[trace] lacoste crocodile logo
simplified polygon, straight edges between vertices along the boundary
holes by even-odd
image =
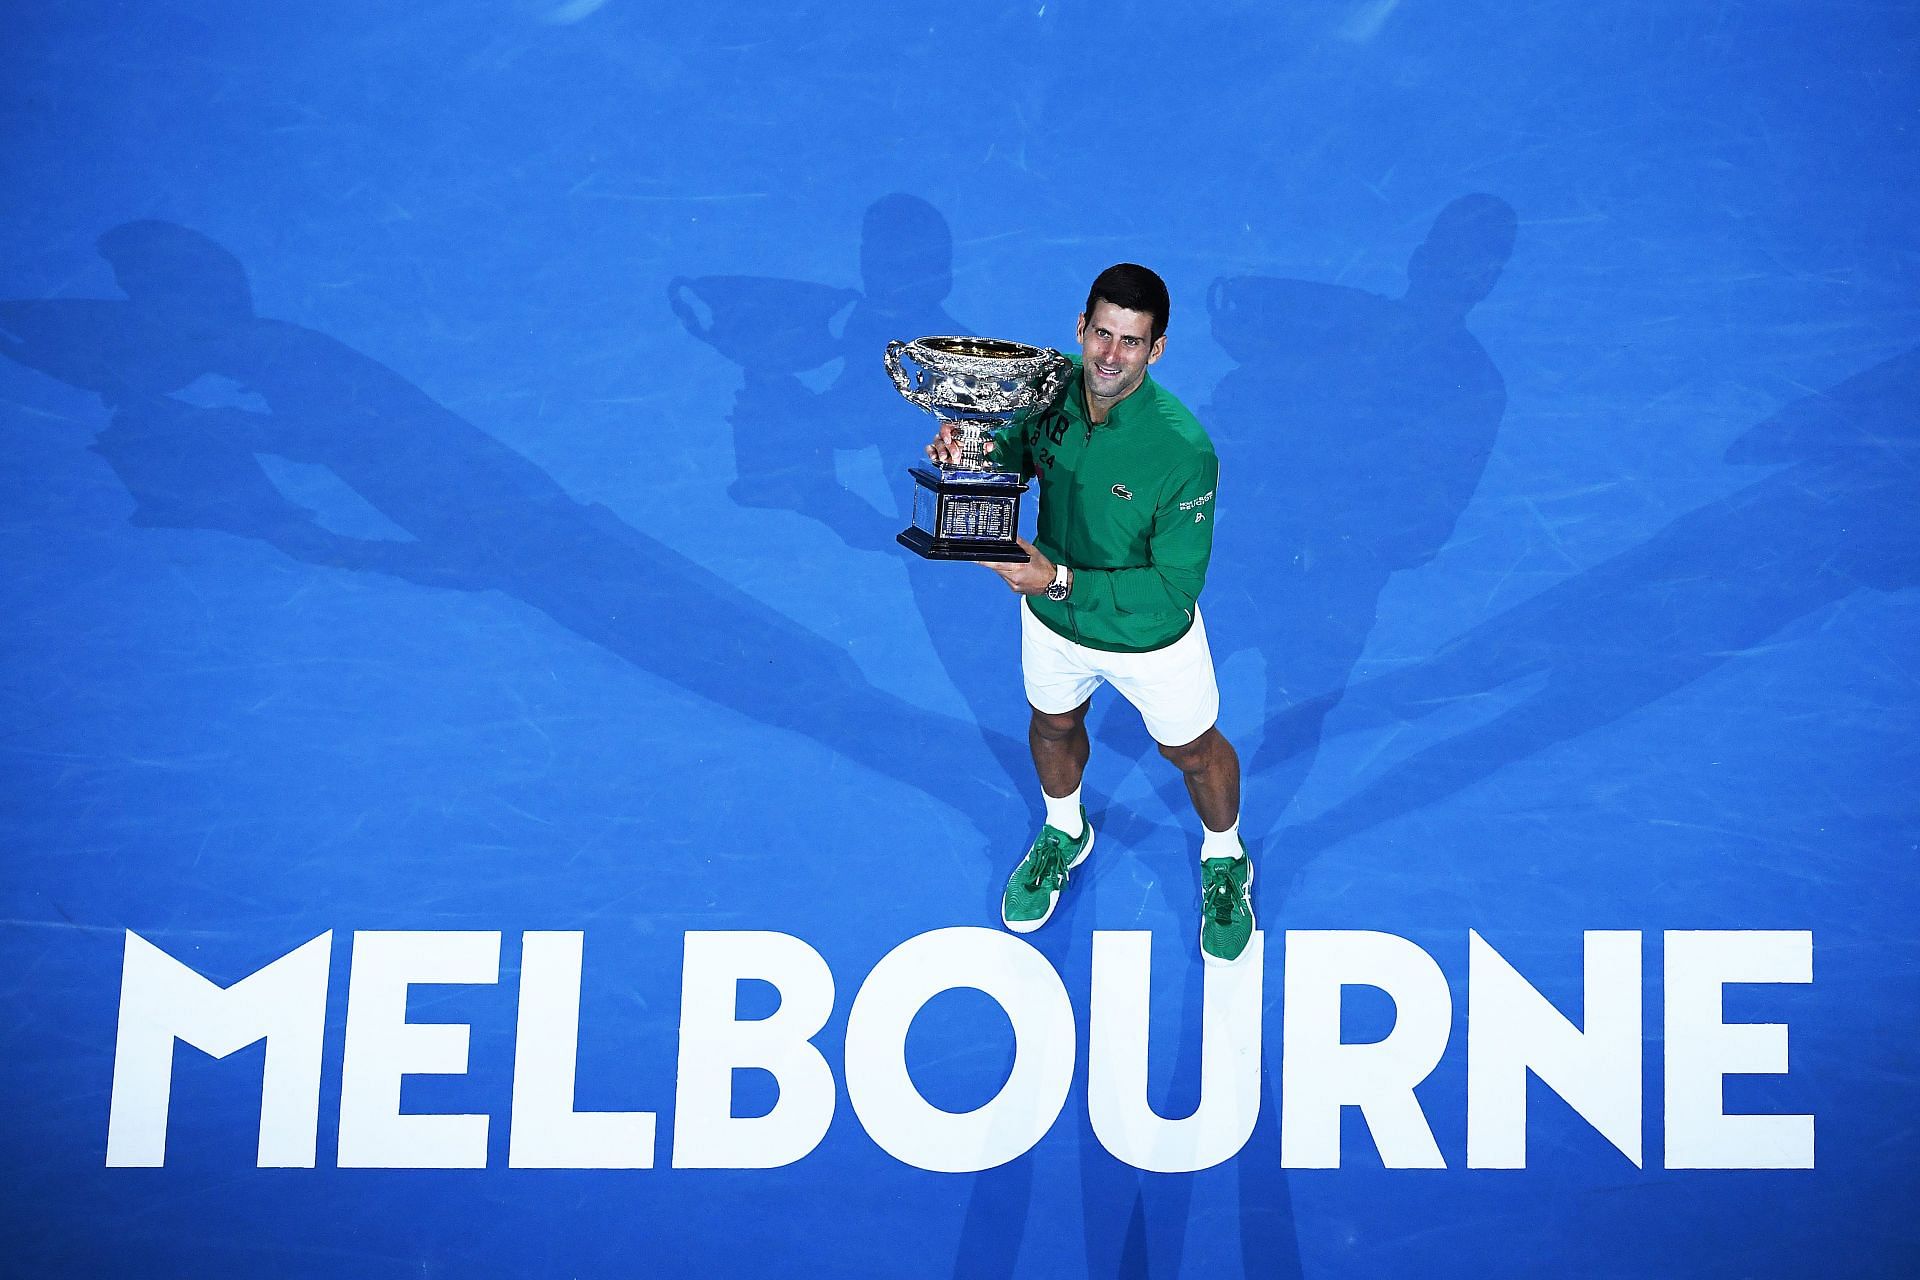
[[[1134,495],[1131,492],[1124,484],[1116,484],[1112,486],[1111,492],[1115,495],[1125,500],[1131,501]]]

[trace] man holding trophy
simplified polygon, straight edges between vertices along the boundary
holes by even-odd
[[[1051,352],[983,339],[928,339],[890,346],[888,364],[903,394],[942,417],[941,429],[926,453],[939,470],[914,469],[929,514],[900,540],[929,558],[980,559],[1022,597],[1022,670],[1031,713],[1029,742],[1047,808],[1043,828],[1007,883],[1001,912],[1006,927],[1025,934],[1048,920],[1073,869],[1089,856],[1095,839],[1081,799],[1081,780],[1091,750],[1085,722],[1090,695],[1108,682],[1140,711],[1162,754],[1181,770],[1202,826],[1202,954],[1208,963],[1231,964],[1244,955],[1254,927],[1251,864],[1238,833],[1240,774],[1238,756],[1216,725],[1220,697],[1198,604],[1211,552],[1218,461],[1207,435],[1189,411],[1147,375],[1164,350],[1170,296],[1160,276],[1136,264],[1118,264],[1096,278],[1076,327],[1081,356],[1069,364]],[[1017,521],[1017,490],[1029,476],[1040,484],[1036,541],[1030,544],[1007,529],[1009,518],[988,501],[1008,502]],[[908,386],[896,347],[928,369],[920,389]],[[1010,404],[1021,405],[1016,418],[985,419],[977,410]],[[1009,351],[1029,359],[988,365],[980,357]],[[982,420],[993,423],[989,461],[982,460]],[[995,386],[1027,398],[986,403]],[[1044,378],[1026,372],[1049,357],[1056,365]]]

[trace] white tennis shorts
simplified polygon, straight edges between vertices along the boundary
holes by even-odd
[[[1139,711],[1151,736],[1162,746],[1183,747],[1215,725],[1219,710],[1219,692],[1203,620],[1196,605],[1193,623],[1186,634],[1169,646],[1145,653],[1115,653],[1083,646],[1063,638],[1041,623],[1022,601],[1022,669],[1027,699],[1034,708],[1046,714],[1064,714],[1081,706],[1102,683],[1109,683]]]

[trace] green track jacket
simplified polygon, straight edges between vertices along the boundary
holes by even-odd
[[[1036,546],[1051,559],[1074,569],[1073,589],[1068,600],[1058,604],[1039,594],[1028,598],[1028,607],[1051,630],[1086,647],[1118,652],[1146,652],[1169,645],[1188,632],[1205,578],[1212,547],[1218,460],[1208,436],[1188,409],[1148,377],[1099,424],[1089,422],[1077,357],[1074,374],[1061,400],[1014,423],[1003,438],[999,460],[1040,481]]]

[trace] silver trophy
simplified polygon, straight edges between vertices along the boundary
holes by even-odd
[[[886,368],[902,397],[955,428],[961,450],[958,464],[916,465],[909,470],[916,483],[912,522],[897,541],[927,559],[1013,562],[1028,559],[1017,543],[1020,498],[1027,488],[1023,475],[995,463],[992,436],[1009,425],[1017,412],[1051,404],[1072,372],[1069,361],[1054,349],[992,339],[950,336],[888,342],[885,352]],[[902,365],[903,356],[917,367],[917,378]]]

